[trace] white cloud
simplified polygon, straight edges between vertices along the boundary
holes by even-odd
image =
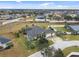
[[[20,3],[22,1],[18,0],[16,2]]]
[[[40,4],[40,6],[45,7],[49,6],[51,3],[53,5],[55,3],[47,2],[49,3],[44,3]]]
[[[42,3],[44,4],[40,4],[40,6],[46,6],[50,4],[51,3]]]

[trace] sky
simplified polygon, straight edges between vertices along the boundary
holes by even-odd
[[[0,9],[79,9],[79,1],[0,1]]]

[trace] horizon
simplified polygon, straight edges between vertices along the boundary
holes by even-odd
[[[79,9],[79,1],[0,1],[0,9]]]

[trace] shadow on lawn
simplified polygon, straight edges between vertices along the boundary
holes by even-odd
[[[6,50],[7,50],[13,47],[13,44],[9,46],[4,49],[0,49],[0,52]]]

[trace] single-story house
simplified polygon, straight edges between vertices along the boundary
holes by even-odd
[[[49,29],[44,29],[38,26],[35,25],[31,27],[27,29],[26,28],[27,38],[32,40],[32,39],[36,38],[38,34],[46,33],[44,34],[46,34],[46,38],[53,36],[54,31],[52,30],[54,29],[48,28]]]
[[[44,15],[38,15],[35,20],[36,21],[40,21],[43,22],[48,21],[50,20],[46,18],[48,17]]]
[[[79,34],[79,25],[69,25],[65,27],[70,30],[76,34]]]
[[[4,49],[11,46],[12,44],[11,40],[2,36],[0,36],[0,50],[3,49]]]

